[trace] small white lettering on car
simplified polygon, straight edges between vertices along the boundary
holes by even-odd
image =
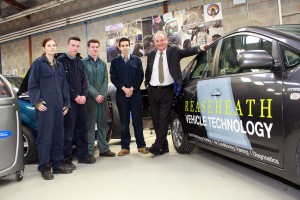
[[[296,91],[300,92],[300,88],[287,88],[287,91],[292,92],[298,92]]]

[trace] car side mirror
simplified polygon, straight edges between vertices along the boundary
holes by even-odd
[[[275,68],[274,60],[273,58],[267,51],[263,50],[247,50],[249,51],[240,52],[237,57],[238,62],[238,66],[243,69],[270,69]]]

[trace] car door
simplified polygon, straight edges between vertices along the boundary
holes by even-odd
[[[181,119],[185,131],[189,140],[203,141],[206,137],[206,131],[204,127],[200,112],[200,105],[197,99],[197,83],[210,78],[213,77],[213,69],[215,53],[217,48],[218,44],[216,43],[209,48],[206,52],[203,52],[197,55],[195,59],[191,62],[183,72],[184,79],[181,93],[176,99],[177,101],[176,108]]]
[[[265,50],[275,57],[276,43],[269,38],[254,34],[233,34],[223,40],[219,56],[217,61],[216,75],[214,79],[199,81],[197,87],[198,102],[204,105],[201,111],[202,118],[206,118],[207,122],[205,128],[207,133],[207,137],[215,145],[225,149],[262,162],[279,167],[283,167],[283,137],[282,114],[282,69],[274,71],[267,69],[243,69],[238,66],[237,59],[237,55],[241,52],[252,50]]]

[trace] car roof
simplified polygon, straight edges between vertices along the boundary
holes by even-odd
[[[226,37],[236,33],[248,32],[260,34],[278,41],[293,47],[297,49],[300,49],[300,25],[276,25],[272,26],[268,26],[264,27],[252,26],[241,28],[236,29],[230,32],[223,37]]]

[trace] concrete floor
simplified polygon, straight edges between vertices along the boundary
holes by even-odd
[[[152,158],[150,155],[144,155],[137,153],[135,142],[131,143],[131,154],[123,157],[106,158],[98,157],[95,165],[77,164],[76,160],[77,170],[71,174],[65,175],[55,175],[55,179],[51,181],[47,181],[43,180],[37,170],[36,164],[26,166],[24,178],[21,182],[14,182],[14,176],[4,177],[0,179],[0,200],[38,200],[102,200],[106,199],[113,200],[162,200],[166,199],[173,200],[218,200],[222,199],[227,200],[300,200],[300,188],[284,182],[280,179],[244,166],[240,164],[211,153],[197,149],[192,154],[186,155],[181,155],[176,153],[171,142],[171,138],[169,135],[170,153]],[[120,149],[119,141],[112,141],[110,149],[117,153]],[[153,142],[155,137],[145,132],[146,142],[149,147]]]

